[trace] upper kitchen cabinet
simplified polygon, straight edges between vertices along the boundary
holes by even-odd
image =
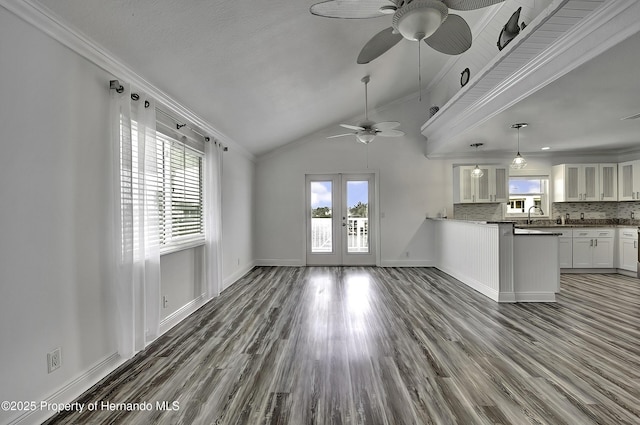
[[[475,167],[473,166],[460,166],[454,167],[454,203],[494,203],[507,202],[508,198],[508,171],[506,166],[482,165],[480,167],[483,172],[482,176],[478,178],[474,178],[471,173]]]
[[[553,198],[554,202],[606,201],[617,201],[617,164],[564,164],[552,166],[552,176],[554,193]]]
[[[618,168],[618,164],[611,163],[607,164],[599,164],[599,175],[600,201],[618,201],[618,179],[617,174]]]
[[[618,201],[631,201],[640,200],[640,163],[639,159],[634,161],[624,162],[619,164],[618,187]]]

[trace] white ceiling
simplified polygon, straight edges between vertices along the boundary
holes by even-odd
[[[391,25],[391,16],[360,20],[327,19],[311,15],[309,8],[316,0],[193,1],[175,0],[34,0],[65,25],[86,36],[118,58],[145,79],[254,154],[259,155],[321,129],[361,115],[364,109],[364,89],[360,80],[365,75],[370,74],[369,103],[370,110],[417,92],[417,44],[404,40],[381,57],[367,65],[356,65],[356,57],[364,45],[374,34]],[[450,57],[432,50],[422,43],[422,70],[423,86],[433,79]],[[476,11],[460,13],[472,28],[491,7]]]
[[[472,153],[471,143],[481,142],[485,144],[481,150],[485,154],[515,152],[517,133],[510,125],[519,122],[528,122],[529,126],[520,130],[520,153],[540,153],[542,147],[549,146],[548,156],[561,152],[584,153],[623,152],[640,148],[640,119],[620,121],[625,117],[640,113],[640,81],[637,77],[640,66],[640,32],[570,72],[487,121],[476,127],[448,140],[445,154],[456,157],[461,153]]]

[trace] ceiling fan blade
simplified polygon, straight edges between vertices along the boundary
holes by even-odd
[[[387,130],[376,133],[376,136],[387,137],[400,137],[405,135],[406,134],[402,131],[398,130]]]
[[[375,124],[371,127],[375,130],[384,131],[393,129],[399,126],[401,124],[398,122],[381,122],[376,124]]]
[[[310,8],[311,14],[323,17],[345,19],[363,19],[380,17],[385,15],[379,8],[391,5],[390,0],[330,0],[314,4]]]
[[[341,127],[353,130],[360,131],[364,130],[366,129],[360,126],[357,126],[345,124],[340,124]]]
[[[458,15],[453,14],[449,14],[440,27],[429,37],[425,39],[425,43],[435,50],[450,55],[457,55],[463,53],[471,47],[472,43],[472,34],[469,26],[463,18]]]
[[[389,27],[376,34],[362,49],[357,59],[357,64],[366,64],[382,55],[384,53],[399,42],[404,37],[400,34],[393,34],[393,27]]]
[[[355,135],[355,133],[347,133],[343,134],[336,135],[330,136],[328,136],[327,139],[336,138],[338,137],[349,136]]]
[[[443,2],[448,8],[456,10],[465,11],[478,9],[486,7],[503,2],[505,0],[442,0]]]

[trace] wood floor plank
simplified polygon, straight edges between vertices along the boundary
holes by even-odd
[[[152,403],[151,411],[99,409],[93,412],[62,412],[45,423],[50,424],[271,424],[286,425],[329,424],[418,425],[435,424],[640,424],[640,280],[620,275],[563,274],[557,303],[497,304],[435,268],[324,267],[258,267],[81,396],[77,402]],[[162,409],[177,401],[178,410]]]

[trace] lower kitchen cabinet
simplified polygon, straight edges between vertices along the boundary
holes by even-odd
[[[572,234],[572,230],[570,229],[568,230],[561,230],[562,234],[559,238],[559,262],[560,268],[573,268],[573,251]]]
[[[614,251],[615,229],[590,229],[573,229],[572,252],[572,268],[614,268]]]
[[[618,261],[617,268],[633,272],[637,271],[638,251],[638,237],[637,228],[618,228]]]

